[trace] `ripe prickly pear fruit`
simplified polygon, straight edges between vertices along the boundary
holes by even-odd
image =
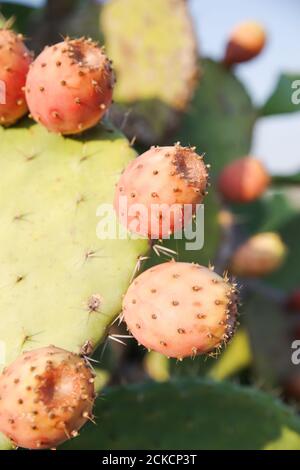
[[[117,186],[115,196],[115,209],[121,223],[130,231],[153,239],[162,238],[167,238],[173,233],[181,229],[189,221],[206,194],[208,175],[207,167],[203,161],[203,157],[198,155],[194,148],[182,147],[179,143],[173,146],[161,147],[152,147],[129,165],[121,177]]]
[[[224,63],[229,66],[251,60],[259,54],[265,46],[266,40],[266,34],[264,29],[260,23],[253,21],[246,21],[237,25],[231,34],[227,46],[225,56]]]
[[[38,122],[44,125],[49,131],[64,134],[77,134],[96,125],[106,112],[112,100],[114,77],[110,61],[97,43],[82,38],[72,40],[68,39],[51,47],[46,47],[33,63],[28,74],[26,85],[26,96],[31,115]]]
[[[230,271],[235,275],[247,277],[260,277],[271,273],[279,268],[283,262],[286,255],[287,250],[285,245],[278,234],[270,232],[256,234],[250,238],[235,251],[230,263]]]
[[[172,261],[155,266],[146,271],[136,278],[129,288],[124,298],[123,305],[124,319],[129,330],[139,343],[149,349],[154,350],[167,356],[181,359],[185,357],[208,353],[219,348],[230,339],[234,332],[237,315],[237,299],[236,288],[210,269],[196,264]]]
[[[51,448],[77,435],[78,431],[87,420],[91,418],[94,396],[94,377],[88,365],[81,357],[62,349],[51,346],[30,351],[23,354],[5,370],[0,378],[0,431],[6,435],[18,446],[33,449]]]
[[[26,102],[24,89],[26,78],[32,58],[31,54],[24,44],[22,35],[7,29],[0,29],[0,125],[9,126],[13,124],[19,119],[26,114],[28,110]]]
[[[225,200],[232,202],[245,203],[253,201],[260,197],[266,190],[270,182],[270,177],[263,165],[258,159],[249,156],[237,160],[226,166],[223,170],[220,176],[218,185],[220,193],[221,193]]]

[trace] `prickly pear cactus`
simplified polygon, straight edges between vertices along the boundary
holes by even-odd
[[[138,257],[147,251],[148,243],[144,240],[102,240],[97,237],[96,229],[100,219],[96,214],[97,208],[104,203],[112,203],[115,185],[123,169],[135,155],[127,140],[119,133],[111,129],[96,128],[80,138],[65,138],[49,133],[38,125],[24,124],[6,131],[0,127],[0,158],[1,164],[0,215],[1,230],[0,235],[0,338],[5,348],[5,364],[10,363],[23,351],[51,344],[78,353],[87,342],[91,350],[98,345],[115,315],[119,313],[121,306],[121,298],[128,286]]]
[[[111,117],[119,124],[123,125],[125,132],[130,136],[137,136],[138,140],[146,144],[158,144],[166,134],[178,124],[179,113],[185,109],[191,98],[195,88],[198,68],[197,63],[196,40],[185,0],[152,0],[150,9],[148,0],[112,0],[103,6],[101,15],[100,28],[104,35],[108,56],[113,59],[117,80],[114,96],[117,105],[111,109]]]
[[[293,449],[300,449],[300,420],[293,415],[291,410],[270,396],[252,389],[239,387],[228,383],[218,383],[196,380],[183,380],[179,382],[171,382],[160,384],[154,383],[116,388],[107,392],[106,400],[99,400],[94,413],[102,418],[97,427],[89,423],[79,437],[65,444],[64,449],[151,449],[235,449],[274,449],[278,450]],[[135,420],[131,420],[134,409]]]
[[[260,114],[266,116],[281,114],[286,113],[299,112],[300,108],[299,97],[299,87],[300,73],[282,73],[279,77],[275,88],[270,96],[260,111]]]
[[[178,135],[178,140],[185,145],[191,142],[208,155],[207,159],[212,165],[211,174],[216,175],[228,163],[234,159],[248,154],[251,143],[253,126],[256,118],[256,112],[244,87],[232,73],[222,65],[206,58],[202,63],[203,75],[189,110],[183,119],[181,130]]]

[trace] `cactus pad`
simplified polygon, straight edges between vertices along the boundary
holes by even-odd
[[[252,131],[256,116],[256,112],[244,87],[233,74],[222,65],[207,59],[203,61],[203,76],[188,112],[184,117],[181,130],[177,138],[185,145],[190,143],[207,154],[207,161],[212,164],[211,174],[217,174],[228,163],[234,159],[248,154],[251,145]]]
[[[64,138],[50,133],[38,125],[24,124],[8,130],[0,129],[1,188],[0,193],[0,292],[0,340],[5,346],[5,364],[10,363],[23,351],[52,344],[78,353],[88,340],[92,349],[100,342],[114,316],[120,312],[122,294],[127,290],[138,256],[145,253],[149,244],[144,240],[102,240],[97,237],[96,229],[100,219],[96,214],[97,208],[103,203],[112,203],[114,187],[122,171],[135,154],[124,137],[113,130],[97,128],[83,135],[81,139]]]
[[[0,451],[5,450],[11,450],[13,449],[13,445],[12,442],[1,433],[0,434]]]
[[[293,449],[300,449],[300,420],[293,415],[291,410],[272,397],[252,389],[239,387],[228,383],[218,383],[196,380],[183,380],[179,382],[130,386],[113,389],[107,392],[106,400],[99,400],[95,412],[96,416],[101,417],[97,426],[89,423],[79,437],[65,444],[64,449],[151,449],[274,449],[278,450]],[[131,418],[134,409],[134,420]]]
[[[185,0],[152,0],[149,8],[149,0],[112,0],[103,6],[101,16],[101,29],[104,35],[108,56],[113,60],[117,78],[117,84],[115,89],[114,98],[117,104],[111,111],[111,117],[120,124],[124,119],[124,131],[131,136],[136,135],[140,141],[146,144],[158,143],[178,122],[178,113],[186,108],[195,89],[197,74],[197,64],[196,41]]]
[[[260,112],[261,115],[265,116],[281,114],[295,112],[299,112],[300,108],[299,97],[299,92],[300,74],[293,73],[282,73],[279,77],[278,81],[271,95],[268,99],[263,107]]]

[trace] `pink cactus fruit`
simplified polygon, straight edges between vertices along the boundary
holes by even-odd
[[[257,159],[251,156],[247,156],[232,162],[223,169],[218,182],[218,187],[221,194],[227,201],[239,203],[248,203],[253,201],[262,196],[268,187],[271,179],[267,171],[261,162]]]
[[[32,55],[26,47],[23,41],[23,36],[8,29],[0,29],[0,125],[9,126],[13,124],[19,119],[26,114],[28,110],[25,98],[25,94],[24,90],[26,79],[30,64],[32,61]]]
[[[96,125],[101,119],[112,102],[114,79],[111,63],[104,51],[98,44],[89,39],[80,38],[72,40],[68,39],[51,47],[46,47],[33,63],[28,74],[26,85],[26,96],[31,115],[38,122],[44,125],[49,131],[64,134],[77,134]]]
[[[210,269],[196,264],[171,261],[156,266],[146,271],[136,278],[129,288],[124,298],[123,307],[124,319],[129,330],[139,343],[149,349],[154,350],[167,356],[181,359],[185,357],[209,353],[218,349],[231,338],[234,332],[237,316],[237,296],[236,287]]]
[[[252,236],[239,246],[233,254],[230,263],[230,269],[231,273],[237,276],[250,277],[261,277],[272,273],[281,267],[287,255],[287,248],[279,234],[271,232],[263,232]]]
[[[153,147],[130,163],[122,175],[117,186],[115,196],[115,209],[121,223],[131,232],[154,239],[161,238],[167,238],[173,233],[181,229],[185,224],[189,222],[199,204],[203,201],[206,191],[208,180],[208,171],[202,157],[195,152],[195,148],[183,147],[179,143],[174,146],[158,147]]]
[[[62,349],[51,346],[24,353],[3,372],[0,378],[0,431],[9,437],[17,446],[32,449],[52,448],[72,437],[77,435],[78,431],[87,420],[91,419],[94,396],[94,377],[88,365],[81,357]]]
[[[266,33],[264,27],[259,22],[250,20],[238,24],[233,30],[230,35],[226,50],[224,62],[229,66],[248,61],[256,57],[263,49],[266,43]]]

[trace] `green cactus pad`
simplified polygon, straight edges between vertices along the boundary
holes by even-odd
[[[151,379],[160,382],[165,382],[169,380],[170,376],[170,360],[166,356],[155,351],[150,351],[146,353],[144,360],[144,366],[145,370]]]
[[[263,383],[265,389],[273,390],[278,389],[282,386],[284,379],[299,370],[299,365],[293,364],[292,357],[292,342],[295,338],[293,333],[292,324],[288,321],[284,307],[278,301],[267,298],[257,290],[248,299],[245,309],[245,322],[251,341],[253,356],[253,372],[258,383]]]
[[[148,243],[144,240],[100,240],[95,232],[101,217],[96,215],[97,208],[104,203],[112,203],[115,186],[120,174],[135,154],[124,137],[112,129],[96,128],[78,138],[68,138],[48,133],[42,126],[26,124],[6,130],[0,128],[1,185],[0,194],[0,340],[5,344],[5,365],[14,360],[22,351],[51,344],[76,352],[89,340],[94,348],[106,333],[107,327],[120,310],[122,296],[127,289],[138,257],[147,251]]]
[[[207,59],[202,62],[203,70],[203,75],[189,110],[185,116],[178,137],[183,145],[194,145],[207,154],[207,159],[212,165],[211,174],[216,175],[228,163],[234,159],[246,155],[250,151],[252,131],[256,116],[256,112],[244,87],[232,73],[222,65]]]
[[[276,185],[298,185],[300,182],[300,171],[297,171],[296,173],[288,175],[274,175],[272,179],[273,184]]]
[[[219,358],[212,363],[210,369],[207,374],[207,376],[215,380],[222,380],[236,375],[243,370],[251,365],[253,358],[248,335],[245,329],[240,328],[235,334],[231,341],[222,353]]]
[[[178,122],[179,113],[186,108],[195,89],[198,68],[197,61],[196,40],[185,0],[151,0],[151,7],[148,0],[112,0],[103,6],[101,16],[101,30],[104,35],[108,56],[113,60],[117,78],[114,96],[117,105],[111,109],[111,117],[119,124],[123,122],[125,132],[130,136],[136,136],[140,142],[149,145],[153,143],[158,144],[166,134],[176,126]]]
[[[9,450],[13,450],[14,447],[11,441],[7,438],[1,433],[0,434],[0,451]]]
[[[79,437],[65,444],[63,449],[111,449],[182,449],[296,449],[300,450],[300,420],[293,415],[291,410],[272,397],[249,388],[244,388],[228,383],[216,383],[197,379],[160,384],[154,383],[116,388],[108,391],[105,398],[98,401],[95,412],[99,419],[97,427],[90,423],[84,428]]]
[[[267,281],[273,285],[274,287],[286,289],[286,291],[290,291],[294,289],[297,289],[300,284],[300,272],[299,268],[300,250],[299,238],[300,224],[300,214],[299,212],[279,227],[278,231],[287,247],[288,247],[288,251],[287,256],[281,268],[268,277]],[[295,197],[299,198],[298,193]]]
[[[26,31],[30,17],[34,10],[33,8],[25,5],[15,3],[0,1],[0,28],[4,27],[9,27],[13,26],[14,30],[22,32]]]
[[[300,112],[300,104],[299,99],[300,95],[299,91],[300,77],[300,73],[295,74],[287,73],[282,73],[279,78],[275,88],[271,95],[261,110],[259,114],[266,116],[273,115],[296,112]]]

